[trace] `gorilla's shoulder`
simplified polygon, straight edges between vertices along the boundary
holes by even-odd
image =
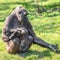
[[[13,18],[13,17],[14,16],[10,15],[6,17],[5,22],[6,23],[10,22]]]
[[[5,18],[10,20],[14,17],[12,15],[9,15]]]

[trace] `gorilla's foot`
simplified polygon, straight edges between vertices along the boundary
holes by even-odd
[[[57,53],[58,51],[58,45],[50,45],[49,48],[50,49],[55,52]]]

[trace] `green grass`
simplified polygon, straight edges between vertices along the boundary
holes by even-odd
[[[43,14],[37,15],[36,12],[36,8],[35,8],[33,3],[31,2],[30,1],[30,0],[27,1],[27,0],[26,1],[25,3],[24,0],[11,0],[13,1],[9,0],[0,0],[0,60],[60,60],[60,53],[58,54],[55,53],[48,49],[41,47],[37,45],[32,45],[30,49],[26,52],[25,53],[13,54],[8,54],[6,51],[6,44],[2,41],[1,36],[2,30],[4,23],[5,18],[9,15],[16,6],[21,5],[22,5],[28,10],[29,14],[28,16],[29,20],[31,23],[33,27],[33,29],[38,37],[42,38],[43,40],[49,43],[54,44],[58,44],[59,46],[58,45],[60,51],[60,12],[56,11],[50,12],[51,13],[45,12],[41,13]],[[60,7],[59,4],[60,6],[60,0],[46,0],[48,1],[44,1],[42,2],[44,7],[47,9],[50,9],[56,7]],[[33,11],[35,12],[30,12],[30,10]]]

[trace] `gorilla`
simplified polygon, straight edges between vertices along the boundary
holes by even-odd
[[[58,49],[57,45],[51,44],[48,43],[37,37],[34,32],[32,26],[28,20],[28,16],[27,18],[28,13],[26,9],[25,8],[21,6],[17,6],[9,16],[8,15],[5,21],[4,26],[2,30],[2,39],[5,43],[6,42],[7,47],[6,48],[8,53],[14,54],[12,53],[22,52],[22,53],[27,51],[31,46],[32,44],[36,44],[43,47],[48,48],[55,52],[59,51],[58,50]]]

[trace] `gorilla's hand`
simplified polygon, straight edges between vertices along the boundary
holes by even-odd
[[[49,47],[52,51],[57,52],[58,52],[58,45],[52,45],[52,43]]]
[[[10,40],[9,37],[2,38],[5,40],[2,41],[7,42]]]

